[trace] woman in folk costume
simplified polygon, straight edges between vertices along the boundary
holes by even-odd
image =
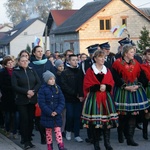
[[[142,69],[145,73],[148,80],[148,84],[145,89],[146,90],[146,94],[149,101],[150,103],[150,49],[146,49],[144,53],[144,60],[142,66],[141,64]],[[148,140],[148,122],[150,118],[150,108],[150,106],[148,110],[149,112],[149,113],[143,115],[143,114],[142,112],[143,124],[143,138],[146,140]]]
[[[129,44],[127,44],[123,46],[122,57],[117,59],[113,64],[112,68],[112,72],[115,82],[114,95],[115,105],[116,103],[116,108],[119,114],[119,128],[123,131],[124,131],[127,141],[127,145],[135,146],[139,146],[138,145],[133,139],[135,129],[136,115],[138,115],[141,110],[145,112],[146,113],[148,112],[147,109],[149,106],[147,98],[145,91],[143,87],[146,86],[143,84],[147,83],[147,79],[145,75],[144,71],[142,71],[139,63],[134,59],[134,55],[135,53],[133,48],[134,47]],[[122,140],[118,142],[122,143],[124,141]],[[121,132],[118,132],[118,138],[120,133]]]
[[[113,88],[114,84],[113,78],[109,69],[107,69],[104,65],[105,55],[103,51],[99,50],[96,50],[93,57],[95,63],[88,69],[84,78],[84,95],[86,99],[85,100],[82,112],[82,116],[83,122],[85,127],[89,128],[92,130],[93,142],[95,150],[100,150],[99,141],[99,128],[103,128],[104,144],[107,150],[113,150],[113,149],[110,144],[110,128],[118,125],[117,124],[118,115],[116,112],[114,103],[111,96],[111,92]]]

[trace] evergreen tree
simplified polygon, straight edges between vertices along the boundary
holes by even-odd
[[[148,46],[150,49],[150,41],[149,30],[147,30],[145,26],[144,26],[141,31],[141,33],[140,31],[141,35],[139,37],[140,40],[137,42],[138,46],[138,51],[139,53],[143,53],[143,52]]]
[[[5,4],[6,9],[8,17],[9,17],[10,21],[12,21],[14,25],[15,25],[19,23],[24,20],[28,20],[29,19],[38,17],[45,22],[47,21],[47,18],[50,10],[53,9],[72,9],[73,1],[71,0],[8,0]]]
[[[31,53],[31,49],[29,45],[30,44],[27,44],[26,49],[29,53]]]

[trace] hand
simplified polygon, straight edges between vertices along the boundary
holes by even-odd
[[[29,99],[33,96],[28,95],[27,96]]]
[[[100,91],[102,92],[106,91],[106,85],[102,84],[100,86]]]
[[[80,102],[83,102],[84,101],[84,97],[79,97]]]
[[[126,86],[125,89],[132,92],[134,92],[140,87],[137,85],[133,85],[131,86]]]
[[[51,116],[53,116],[53,117],[57,115],[57,113],[56,112],[52,112]]]
[[[27,94],[27,98],[29,94],[31,97],[34,96],[34,90],[28,90]]]

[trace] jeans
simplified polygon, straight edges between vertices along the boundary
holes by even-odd
[[[20,129],[21,135],[24,140],[24,142],[26,142],[31,141],[31,137],[34,124],[33,120],[34,118],[35,109],[35,105],[33,104],[28,104],[26,105],[18,105],[18,109],[20,117]]]
[[[73,131],[74,133],[74,137],[75,137],[79,136],[80,128],[80,120],[82,108],[82,103],[78,102],[79,103],[66,103],[66,131],[70,132]]]
[[[17,131],[19,124],[19,113],[17,112],[5,112],[5,128],[7,132],[13,132],[11,133],[16,134],[17,132]]]

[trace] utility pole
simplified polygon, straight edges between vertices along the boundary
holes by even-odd
[[[45,42],[44,49],[46,53],[47,47],[47,36],[48,30],[48,26],[46,26],[45,31]]]

